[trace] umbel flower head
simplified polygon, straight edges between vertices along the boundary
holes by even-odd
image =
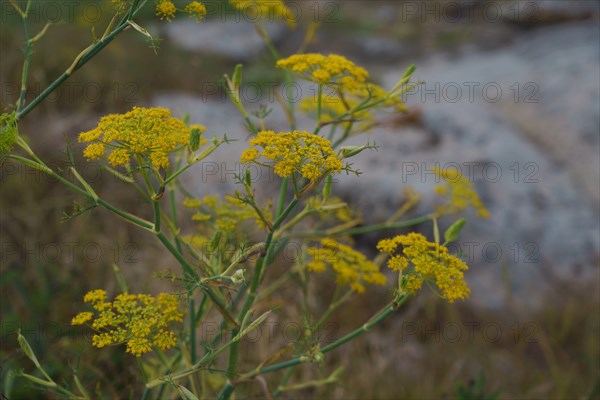
[[[228,0],[239,11],[246,14],[246,16],[254,20],[261,19],[271,23],[275,18],[281,18],[290,27],[294,27],[296,24],[295,15],[286,5],[284,1],[280,0]]]
[[[336,280],[338,285],[349,285],[352,290],[358,293],[365,293],[365,284],[386,285],[386,277],[380,272],[380,268],[375,264],[367,259],[363,254],[346,245],[340,243],[332,239],[321,239],[319,247],[312,247],[308,248],[307,252],[312,258],[307,267],[310,271],[321,272],[325,270],[328,264],[333,269],[336,274]]]
[[[412,292],[419,290],[425,281],[433,283],[440,289],[442,296],[452,303],[457,299],[466,299],[469,295],[470,291],[464,279],[463,271],[468,269],[467,265],[460,259],[450,254],[446,247],[429,241],[421,234],[412,232],[406,235],[400,235],[392,238],[381,240],[377,245],[378,250],[391,256],[387,263],[388,267],[396,271],[402,271],[401,278],[401,285],[402,289]]]
[[[326,56],[318,53],[310,53],[306,54],[296,54],[286,58],[278,60],[276,64],[277,68],[283,68],[290,69],[294,72],[299,74],[306,80],[325,85],[336,85],[346,90],[353,91],[359,90],[365,83],[368,77],[368,72],[363,68],[356,65],[345,57],[335,54],[330,54]]]
[[[319,122],[326,122],[338,120],[343,114],[346,119],[351,119],[355,121],[361,121],[357,128],[362,131],[366,131],[372,127],[375,121],[375,111],[385,109],[402,112],[407,110],[406,106],[399,96],[389,97],[389,93],[383,88],[377,85],[370,83],[365,83],[355,90],[349,91],[342,89],[324,93],[321,106],[321,118]],[[300,109],[308,114],[316,115],[319,103],[317,95],[306,97],[302,99],[299,105]],[[352,110],[366,101],[375,102],[379,100],[383,100],[370,108],[357,111]],[[347,127],[350,122],[344,122],[342,126]]]
[[[288,177],[295,173],[299,173],[305,178],[314,182],[328,172],[340,173],[344,165],[342,161],[336,154],[333,149],[330,141],[320,136],[303,131],[283,132],[277,134],[273,131],[260,131],[256,137],[250,140],[250,145],[263,148],[262,150],[252,147],[245,150],[241,156],[241,163],[256,163],[262,165],[258,160],[262,157],[274,162],[274,172],[281,177]]]
[[[112,166],[128,165],[132,156],[139,156],[148,161],[156,168],[168,168],[170,164],[168,154],[189,142],[190,135],[192,128],[199,128],[202,132],[205,128],[199,125],[187,127],[182,120],[172,117],[169,109],[160,107],[154,108],[135,107],[130,111],[124,114],[111,114],[101,118],[97,127],[89,131],[81,133],[78,138],[79,142],[91,143],[84,149],[84,156],[89,159],[98,159],[104,156],[109,148],[108,161]]]
[[[435,189],[436,193],[442,196],[448,195],[448,200],[446,204],[438,207],[437,212],[439,215],[455,213],[465,210],[469,207],[473,207],[476,211],[478,216],[488,219],[490,214],[481,201],[477,193],[473,188],[468,178],[464,177],[458,169],[452,168],[441,169],[436,167],[434,170],[437,176],[444,180],[444,184],[437,185]]]
[[[170,23],[178,10],[176,6],[172,0],[156,0],[156,14],[161,20],[165,19]],[[207,11],[205,5],[197,1],[193,1],[188,3],[183,10],[185,12],[191,17],[195,18],[198,23],[206,16]]]
[[[165,19],[170,22],[175,17],[176,9],[175,4],[170,0],[158,0],[156,4],[156,14],[161,20]]]
[[[93,311],[80,313],[72,319],[72,325],[80,325],[91,322],[91,328],[97,333],[92,336],[92,345],[99,348],[111,345],[126,344],[126,351],[138,357],[145,353],[152,351],[153,346],[163,350],[176,346],[176,338],[174,332],[168,329],[171,322],[182,322],[182,314],[179,309],[179,303],[177,298],[171,294],[161,293],[155,297],[145,294],[119,294],[112,303],[106,301],[106,293],[103,289],[89,291],[84,297],[84,302],[91,304]]]
[[[187,198],[183,200],[183,205],[189,208],[197,209],[199,211],[191,218],[195,221],[201,222],[225,232],[235,233],[239,227],[249,220],[253,220],[256,226],[263,228],[265,224],[252,207],[236,197],[229,195],[228,194],[222,202],[216,195],[208,195],[201,199]],[[262,214],[270,218],[269,205],[261,210]]]
[[[189,14],[189,16],[195,18],[197,23],[199,23],[206,15],[207,11],[205,5],[197,1],[193,1],[189,3],[188,3],[184,9],[185,12]]]

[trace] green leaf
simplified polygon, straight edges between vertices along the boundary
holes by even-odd
[[[18,342],[20,347],[23,352],[35,365],[38,369],[42,369],[41,368],[40,364],[36,356],[28,342],[25,337],[21,334],[20,330],[19,329],[18,336]]]
[[[180,396],[183,400],[199,400],[197,396],[196,396],[189,390],[183,386],[181,385],[176,385],[176,388]]]
[[[241,64],[237,64],[234,70],[234,72],[232,78],[232,82],[235,89],[235,90],[239,90],[242,80],[242,73],[243,65]]]
[[[459,234],[462,229],[466,223],[466,222],[465,218],[460,218],[460,219],[453,223],[444,233],[445,243],[453,242],[453,241],[457,240]]]
[[[22,373],[19,375],[37,384],[47,387],[52,388],[56,388],[57,386],[58,385],[54,382],[50,382],[25,373]]]
[[[10,153],[18,137],[18,130],[16,118],[16,114],[14,112],[9,114],[5,113],[0,116],[0,155],[5,155]]]
[[[405,71],[401,79],[409,78],[414,72],[416,70],[416,66],[415,64],[411,64]]]
[[[118,284],[122,293],[127,294],[128,292],[128,287],[121,269],[120,268],[116,263],[112,264],[114,274],[115,274],[117,281]]]
[[[199,128],[193,128],[190,134],[189,144],[190,148],[194,152],[198,150],[200,146],[200,142],[201,132]]]
[[[324,198],[327,199],[329,198],[332,192],[332,176],[330,173],[326,178],[322,193]]]

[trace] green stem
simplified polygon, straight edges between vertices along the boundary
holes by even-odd
[[[335,149],[347,139],[353,126],[354,122],[349,122],[344,131],[341,137],[334,143],[333,142],[332,148]]]
[[[334,295],[334,299],[326,311],[321,317],[317,323],[317,332],[322,325],[336,309],[350,298],[353,292],[354,291],[350,290],[343,295],[338,299],[336,300]]]
[[[134,1],[128,13],[112,32],[98,40],[94,45],[90,46],[83,56],[66,71],[64,72],[30,103],[24,108],[18,111],[16,115],[17,122],[22,119],[67,79],[77,70],[83,66],[105,47],[120,33],[129,27],[128,21],[139,11],[145,2],[134,10],[138,2],[139,1]]]
[[[358,328],[332,343],[321,348],[320,352],[325,354],[337,348],[361,335],[386,318],[394,312],[412,296],[409,295],[402,295],[399,299],[391,302],[375,315],[371,318],[362,326]],[[244,380],[252,378],[258,375],[277,371],[295,366],[306,361],[304,357],[300,356],[290,360],[262,368],[241,376],[239,380]]]
[[[428,214],[423,216],[408,220],[398,222],[388,223],[388,222],[341,230],[336,231],[335,228],[326,230],[318,230],[310,232],[300,232],[292,236],[309,238],[314,237],[323,237],[335,235],[339,236],[361,234],[385,230],[403,228],[419,224],[431,220],[434,216],[434,214]]]
[[[181,253],[183,252],[181,241],[178,234],[179,230],[177,220],[177,213],[175,197],[175,189],[173,185],[169,185],[169,196],[171,212],[171,216],[173,224],[173,228],[174,232],[173,231],[176,246],[178,251]]]
[[[234,342],[230,341],[215,351],[206,354],[197,362],[189,368],[186,369],[173,374],[169,374],[151,381],[146,384],[146,388],[152,388],[171,382],[182,379],[195,373],[203,367],[208,364],[224,351],[228,349]]]
[[[136,158],[142,172],[143,179],[146,185],[147,191],[152,204],[153,210],[153,215],[154,223],[153,230],[157,233],[161,231],[161,223],[160,206],[157,198],[157,194],[154,189],[150,181],[142,162],[143,162],[142,157],[136,154]]]
[[[252,246],[245,251],[240,252],[239,256],[234,259],[228,267],[219,275],[226,276],[238,265],[242,262],[246,260],[251,256],[259,252],[263,252],[265,248],[265,243],[259,243]]]
[[[106,208],[130,222],[145,229],[153,232],[161,242],[177,260],[183,269],[185,273],[193,279],[198,279],[198,275],[189,262],[185,259],[180,251],[171,243],[163,232],[155,231],[155,225],[147,221],[133,215],[120,210],[107,202],[99,198],[94,199],[94,196],[87,191],[80,188],[56,173],[44,164],[36,164],[38,169],[44,171],[59,181],[81,194],[96,201],[100,205]],[[222,301],[218,297],[209,287],[202,287],[205,292],[215,304],[223,316],[233,325],[237,325],[234,318],[230,315]],[[30,165],[34,162],[19,156],[10,156],[26,165]]]
[[[113,206],[109,203],[99,198],[95,199],[93,195],[87,191],[77,186],[68,180],[59,175],[44,164],[38,164],[40,165],[36,168],[47,173],[55,179],[59,181],[78,193],[97,202],[100,205],[118,215],[131,223],[147,230],[152,230],[153,224],[148,221],[121,210]],[[26,165],[31,166],[32,161],[20,156],[9,155],[10,157]]]
[[[168,239],[163,232],[154,232],[159,240],[169,251],[177,260],[185,272],[189,277],[193,279],[197,279],[198,275],[194,269],[191,265],[175,247]]]
[[[321,128],[320,122],[321,124],[322,104],[322,98],[323,86],[322,84],[318,84],[317,105],[317,123],[315,128],[313,132],[314,135],[318,134]]]
[[[196,362],[196,332],[195,309],[195,303],[193,298],[190,298],[189,303],[190,327],[190,352],[191,362],[194,363]]]
[[[383,320],[394,312],[411,297],[409,294],[403,294],[391,302],[360,327],[332,343],[320,349],[321,353],[325,354],[337,348],[361,335]],[[241,376],[237,381],[246,381],[260,375],[281,370],[290,368],[298,365],[302,363],[310,362],[312,360],[305,356],[299,356],[287,361],[282,362],[265,367],[260,367],[252,371]],[[228,400],[235,389],[233,382],[228,382],[221,390],[217,399]]]
[[[273,393],[273,397],[279,397],[281,393],[281,389],[285,386],[291,377],[293,370],[293,368],[289,368],[286,372],[282,379],[281,379],[279,384],[275,391]]]
[[[26,93],[30,62],[33,43],[31,41],[29,35],[28,21],[27,20],[28,16],[28,12],[31,0],[29,0],[25,12],[22,16],[22,20],[26,45],[25,50],[25,58],[23,64],[22,76],[21,81],[21,89],[19,99],[17,105],[17,113],[21,110],[25,103],[25,97]]]
[[[280,187],[279,197],[278,200],[276,212],[276,218],[278,218],[282,214],[285,203],[285,197],[286,197],[289,180],[290,179],[286,177],[282,179],[282,183]]]
[[[204,150],[199,154],[190,162],[189,162],[184,166],[179,169],[171,175],[166,179],[165,179],[163,183],[163,187],[172,182],[180,175],[196,163],[204,159],[214,152],[220,145],[224,143],[228,139],[221,139],[214,143],[209,147]]]
[[[296,206],[299,200],[295,197],[282,212],[273,225],[272,230],[268,235],[265,244],[265,255],[258,260],[256,266],[251,284],[248,290],[246,299],[238,316],[239,325],[241,325],[253,304],[257,294],[258,287],[262,279],[263,269],[272,262],[274,245],[273,239],[274,233]],[[230,350],[226,375],[230,380],[234,378],[236,374],[237,363],[239,348],[239,341],[235,341]],[[235,331],[231,333],[234,336],[238,334]]]

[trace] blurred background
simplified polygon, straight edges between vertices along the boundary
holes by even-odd
[[[456,398],[458,386],[482,385],[485,393],[499,392],[499,398],[599,398],[600,388],[600,45],[600,3],[586,0],[360,1],[287,2],[300,21],[294,30],[276,20],[268,25],[272,41],[282,55],[294,54],[305,40],[307,29],[317,28],[305,51],[342,54],[368,70],[372,81],[391,89],[409,64],[417,64],[416,79],[425,82],[404,96],[409,112],[384,114],[368,135],[355,138],[355,143],[375,142],[381,149],[358,156],[355,164],[364,174],[339,178],[336,194],[361,210],[365,224],[382,222],[401,206],[405,187],[412,187],[423,196],[414,216],[432,209],[435,167],[457,167],[472,181],[492,216],[486,220],[467,213],[468,223],[454,248],[469,264],[470,301],[449,305],[426,291],[403,310],[345,349],[328,354],[326,364],[347,366],[340,384],[290,394],[288,398]],[[32,398],[32,388],[22,380],[12,380],[10,372],[33,367],[18,349],[15,332],[20,328],[52,376],[69,376],[71,368],[88,369],[90,382],[98,378],[112,382],[113,398],[135,393],[137,365],[119,349],[98,351],[87,348],[84,332],[69,327],[70,318],[80,310],[82,296],[90,289],[118,290],[111,264],[118,263],[134,291],[156,291],[166,284],[151,275],[175,265],[151,235],[132,229],[101,208],[73,219],[65,218],[80,199],[42,174],[5,161],[0,170],[1,357],[1,393],[11,393],[10,398]],[[283,78],[248,18],[235,13],[226,1],[207,2],[208,18],[199,25],[182,15],[171,23],[157,20],[151,8],[138,21],[160,40],[156,53],[139,33],[127,30],[20,123],[20,132],[28,136],[35,151],[57,168],[65,165],[66,140],[81,154],[76,138],[79,132],[95,127],[101,114],[127,111],[134,106],[167,106],[178,116],[189,115],[191,122],[205,124],[208,136],[225,134],[238,139],[187,175],[186,182],[197,196],[233,191],[236,161],[248,140],[242,121],[223,89],[223,73],[231,74],[236,63],[245,64],[242,98],[250,111],[272,102]],[[40,31],[47,19],[56,22],[34,49],[30,74],[29,101],[51,83],[93,39],[92,26],[101,33],[110,16],[110,1],[33,1],[32,31]],[[20,22],[9,1],[2,0],[0,36],[1,103],[3,111],[16,101],[21,79],[23,36]],[[106,199],[143,215],[150,209],[138,200],[137,194],[80,157],[79,170]],[[330,334],[334,339],[357,327],[382,306],[390,294],[382,288],[355,299],[334,318]],[[356,246],[372,257],[376,240],[401,231],[355,236]],[[267,121],[271,129],[286,130],[286,119],[276,106]],[[270,354],[265,340],[257,355],[248,354],[248,360]],[[272,302],[294,302],[294,297],[286,293]],[[299,117],[300,127],[312,128],[308,117]],[[431,237],[431,225],[416,228]],[[279,342],[294,340],[280,332]],[[440,220],[442,230],[454,220]]]

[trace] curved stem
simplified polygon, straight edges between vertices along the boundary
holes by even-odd
[[[323,86],[322,84],[318,84],[317,103],[317,123],[315,128],[313,132],[316,136],[319,132],[321,128],[320,121],[321,123],[322,105],[323,100],[322,98],[323,90]]]
[[[291,235],[296,237],[309,238],[315,237],[338,236],[361,234],[379,231],[383,230],[404,228],[422,223],[431,220],[436,214],[428,214],[423,216],[408,220],[390,223],[388,222],[340,230],[333,228],[325,230],[320,230],[301,232]]]
[[[29,68],[33,43],[30,39],[29,34],[29,30],[27,18],[28,18],[28,12],[31,0],[29,0],[27,5],[26,10],[22,15],[22,20],[26,46],[25,49],[25,58],[23,64],[22,76],[21,81],[21,89],[19,98],[17,104],[17,113],[21,110],[24,105],[25,101],[25,97],[27,89],[27,84],[29,72]]]
[[[409,294],[402,294],[387,305],[364,324],[358,328],[332,343],[320,349],[320,353],[327,353],[341,346],[368,331],[374,326],[392,314],[412,296]],[[265,367],[260,367],[248,373],[242,375],[238,380],[239,382],[246,381],[260,375],[290,368],[303,363],[311,362],[312,358],[305,356],[299,356],[287,361],[282,362]],[[221,390],[217,398],[224,400],[228,400],[235,389],[234,383],[228,382]]]
[[[21,120],[55,90],[77,70],[83,66],[112,41],[116,36],[129,27],[129,22],[143,6],[147,1],[143,1],[138,7],[139,0],[134,1],[126,15],[119,23],[113,31],[103,37],[84,51],[84,53],[76,58],[75,62],[32,101],[26,107],[19,110],[16,115],[17,121]]]

